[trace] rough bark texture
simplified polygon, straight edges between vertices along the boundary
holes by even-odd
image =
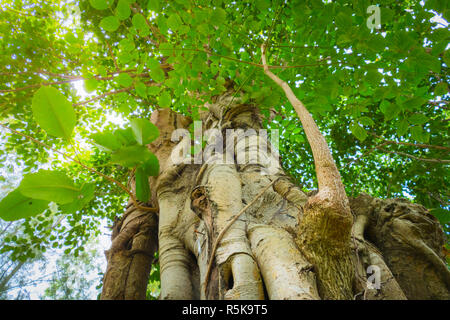
[[[267,142],[268,154],[258,154],[257,146],[266,143],[256,131],[226,136],[226,129],[261,129],[261,123],[258,108],[252,104],[241,104],[239,98],[226,93],[205,107],[209,110],[202,114],[203,131],[214,129],[223,134],[224,142],[210,130],[210,145],[218,144],[231,145],[234,152],[231,163],[221,164],[213,161],[225,156],[216,150],[209,149],[202,164],[176,164],[170,155],[174,149],[189,146],[190,138],[171,142],[171,134],[174,129],[188,127],[191,120],[167,109],[155,111],[151,120],[160,128],[160,138],[149,146],[160,161],[160,176],[150,180],[153,197],[152,201],[159,206],[158,234],[161,275],[161,299],[417,299],[449,299],[449,272],[443,260],[442,248],[444,236],[438,222],[422,207],[400,199],[380,200],[364,195],[350,201],[350,205],[341,199],[344,207],[348,206],[348,214],[338,214],[344,209],[335,207],[340,200],[327,198],[327,189],[307,195],[293,183],[270,153],[271,145]],[[122,244],[116,251],[117,243],[129,243],[129,239],[138,237],[139,229],[132,224],[127,227],[122,223],[110,251],[102,298],[144,298],[136,293],[125,295],[131,268],[130,257],[122,253],[131,250]],[[153,227],[145,229],[148,252],[156,250],[156,215],[147,214],[142,216]],[[379,267],[381,288],[369,288],[367,269],[372,266]],[[143,283],[148,280],[151,258],[147,255],[142,255],[140,274]],[[239,214],[239,218],[233,223],[229,222]],[[258,196],[272,182],[271,187]],[[137,279],[137,273],[130,276]]]
[[[450,273],[446,264],[443,248],[445,236],[437,219],[428,212],[424,206],[413,204],[404,199],[391,199],[383,200],[373,198],[366,194],[361,194],[357,199],[352,199],[352,208],[356,213],[367,217],[367,225],[364,236],[379,249],[386,264],[408,299],[450,299]]]
[[[157,220],[154,214],[148,212],[144,212],[135,209],[132,203],[130,203],[122,219],[116,221],[113,227],[112,242],[111,249],[105,252],[107,258],[108,266],[103,279],[103,288],[101,299],[106,300],[128,300],[145,299],[150,270],[154,255],[157,250]]]

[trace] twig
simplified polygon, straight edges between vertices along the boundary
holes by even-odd
[[[377,148],[380,150],[388,153],[401,155],[415,160],[428,162],[437,163],[450,163],[450,160],[441,159],[423,158],[417,157],[403,152],[397,151],[392,151],[381,148]]]
[[[105,41],[107,45],[108,49],[113,61],[113,63],[116,69],[116,71],[119,71],[120,69],[117,63],[115,55],[114,55],[111,47],[108,41],[105,38]]]
[[[4,93],[21,91],[24,90],[38,87],[43,86],[57,85],[62,84],[68,83],[79,80],[77,79],[68,79],[70,80],[65,80],[47,83],[41,83],[30,85],[23,87],[12,89],[10,89],[0,90],[0,93]]]
[[[359,157],[356,159],[354,159],[345,165],[344,168],[345,168],[351,164],[355,162],[358,162],[364,157],[378,148],[379,148],[389,143],[387,142],[383,142],[383,143],[370,149],[365,152]]]
[[[77,106],[85,104],[96,101],[105,97],[108,96],[121,93],[122,92],[126,92],[132,89],[134,87],[132,86],[129,87],[113,91],[108,92],[97,96],[93,98],[80,102],[72,104],[74,105],[72,106]]]
[[[43,86],[47,86],[63,84],[81,80],[87,80],[87,78],[80,76],[76,76],[64,75],[52,73],[47,71],[40,70],[36,72],[29,72],[35,74],[44,74],[65,79],[60,81],[39,83],[13,89],[8,89],[0,90],[0,93],[16,92],[24,90],[38,87]],[[114,74],[125,73],[132,72],[132,70],[119,70],[110,74],[112,75],[108,77],[102,77],[98,75],[92,77],[97,80],[111,80],[115,78]],[[131,74],[130,77],[149,77],[148,73],[142,73],[140,74]],[[10,75],[15,73],[0,73],[0,75]],[[14,74],[21,74],[21,72],[17,72],[19,73]]]
[[[263,68],[264,68],[264,65],[248,61],[246,61],[231,57],[218,54],[208,50],[205,50],[193,48],[169,48],[167,49],[158,49],[161,50],[188,51],[201,52],[203,52],[211,55],[220,57],[229,60],[258,67]],[[269,69],[281,69],[300,68],[313,66],[330,65],[329,63],[317,63],[313,64],[298,65],[288,66],[268,66]],[[334,62],[336,63],[331,63],[333,64],[338,63],[340,62]]]
[[[377,138],[382,139],[384,143],[388,144],[392,144],[403,145],[412,146],[420,148],[431,148],[445,150],[450,151],[450,148],[448,147],[441,146],[435,145],[421,144],[417,144],[405,142],[399,142],[388,140],[371,132],[367,132],[371,135]]]

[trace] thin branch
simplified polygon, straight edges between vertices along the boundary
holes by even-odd
[[[69,79],[71,80],[66,80],[53,82],[47,83],[42,83],[30,85],[23,87],[12,89],[0,90],[0,93],[16,92],[28,89],[30,89],[42,86],[46,86],[63,84],[73,82],[79,80],[77,79]]]
[[[169,50],[180,51],[186,51],[203,52],[211,55],[220,57],[229,60],[258,67],[263,68],[264,68],[264,65],[248,61],[246,61],[231,57],[218,54],[213,52],[209,50],[205,50],[193,48],[170,48],[166,49],[158,49],[161,50],[166,50],[171,51]],[[300,68],[314,66],[329,65],[331,64],[329,63],[316,63],[314,64],[297,65],[289,66],[268,66],[269,69],[281,69]],[[339,63],[337,62],[333,63],[330,63],[332,64]]]
[[[134,86],[131,86],[129,87],[113,91],[108,92],[97,96],[93,98],[77,103],[73,104],[73,106],[76,106],[86,104],[103,98],[108,96],[118,94],[122,92],[127,92],[134,88]],[[160,84],[153,81],[148,81],[143,83],[146,85],[151,86],[160,86]]]
[[[107,96],[118,94],[122,92],[126,92],[132,89],[134,87],[132,86],[129,87],[113,91],[108,92],[97,96],[93,98],[81,102],[75,103],[74,102],[73,106],[77,106],[87,104],[101,99]]]
[[[88,80],[88,78],[81,76],[74,76],[57,74],[42,70],[37,71],[39,72],[29,72],[35,74],[42,74],[49,75],[55,77],[59,77],[65,79],[60,81],[41,83],[29,85],[28,86],[11,89],[0,90],[0,93],[16,92],[43,86],[59,85],[62,84],[69,83],[81,80]],[[115,78],[114,74],[133,72],[130,70],[119,70],[110,74],[112,75],[107,77],[102,77],[98,75],[91,77],[99,81],[111,80]],[[149,74],[146,72],[138,74],[131,74],[130,77],[149,77]],[[8,75],[8,73],[1,73],[0,75]],[[15,74],[21,74],[20,72]]]
[[[388,142],[383,142],[383,143],[370,149],[365,152],[359,157],[356,159],[354,159],[345,165],[344,168],[345,168],[351,164],[356,162],[356,163],[358,162],[367,155],[377,149],[388,144]]]
[[[129,5],[133,13],[140,13],[145,18],[145,22],[157,39],[157,42],[152,41],[152,39],[148,36],[146,37],[149,42],[153,43],[158,49],[161,42],[167,42],[167,40],[164,35],[160,32],[160,30],[150,23],[144,13],[142,9],[137,2],[133,5]]]
[[[105,41],[107,45],[108,49],[113,61],[114,65],[116,69],[116,71],[119,71],[120,69],[117,63],[115,55],[114,55],[111,47],[108,41],[105,38]]]
[[[9,222],[5,228],[0,232],[0,236],[2,236],[12,224],[14,222],[12,221],[10,222]]]
[[[156,212],[159,210],[155,208],[143,207],[138,204],[136,199],[132,192],[126,188],[123,184],[113,178],[98,171],[93,168],[87,166],[75,159],[60,151],[55,149],[48,145],[36,139],[6,126],[0,123],[0,126],[16,134],[26,138],[57,153],[74,162],[78,164],[84,168],[102,177],[111,182],[128,194],[136,207],[137,208],[143,210],[143,211]]]
[[[392,151],[381,148],[377,148],[380,150],[391,154],[396,154],[404,156],[410,158],[414,160],[429,162],[436,163],[450,163],[450,160],[441,159],[423,158],[414,156],[403,152],[397,151]]]
[[[405,145],[410,146],[421,148],[431,148],[443,150],[450,151],[450,148],[448,147],[441,146],[435,145],[421,144],[417,144],[405,142],[399,142],[388,140],[382,137],[370,132],[367,132],[371,135],[382,140],[383,140],[384,143],[389,144]]]

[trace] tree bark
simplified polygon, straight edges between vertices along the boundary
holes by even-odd
[[[282,170],[272,146],[258,130],[261,129],[261,118],[257,106],[246,104],[229,92],[206,105],[208,111],[201,111],[202,131],[210,138],[201,163],[176,163],[171,152],[190,148],[191,138],[187,137],[175,142],[171,139],[173,130],[187,128],[191,123],[190,119],[167,109],[156,110],[151,119],[158,127],[161,133],[159,138],[148,147],[160,160],[160,175],[150,180],[153,204],[160,208],[158,216],[146,213],[147,229],[120,226],[116,239],[123,233],[123,240],[144,236],[150,257],[156,249],[156,224],[158,229],[158,245],[161,276],[161,299],[421,299],[449,299],[450,274],[445,264],[442,250],[444,235],[437,220],[421,206],[399,199],[382,200],[363,195],[355,199],[327,198],[327,188],[307,196]],[[122,240],[114,240],[109,254],[102,299],[144,298],[142,293],[125,294],[125,288],[135,285],[127,280],[130,275],[130,257],[123,254],[129,249],[112,250]],[[136,286],[141,293],[148,278],[151,260],[145,253],[139,261],[141,282]],[[234,152],[231,156],[213,147],[222,144]],[[348,215],[338,215],[344,209],[333,206],[340,201]],[[331,177],[336,174],[336,168],[329,168]],[[232,133],[227,135],[227,129],[242,129]],[[262,146],[267,147],[267,153],[258,152]],[[129,215],[125,214],[121,221],[126,221]],[[322,166],[321,170],[326,171],[328,166]],[[322,172],[325,180],[328,172]],[[314,207],[319,199],[320,207]],[[322,204],[332,204],[329,208]]]
[[[131,201],[130,202],[124,216],[116,221],[113,227],[112,242],[111,249],[105,252],[108,264],[103,281],[103,288],[101,296],[101,300],[141,300],[146,298],[146,292],[152,263],[154,259],[154,255],[157,250],[157,217],[152,213],[136,209]]]

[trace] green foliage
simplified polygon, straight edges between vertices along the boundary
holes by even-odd
[[[138,145],[132,146],[126,146],[112,153],[111,162],[121,165],[125,167],[133,167],[148,160],[151,154],[147,147]]]
[[[56,202],[60,204],[66,204],[75,200],[80,190],[79,188],[75,187],[72,180],[66,176],[63,172],[41,170],[35,173],[25,175],[18,189],[23,195],[31,198]]]
[[[117,17],[121,20],[125,20],[126,19],[130,16],[131,12],[130,5],[128,0],[119,0],[116,7],[116,13]]]
[[[120,23],[119,19],[115,16],[109,16],[104,18],[103,18],[100,23],[100,27],[109,32],[113,32],[117,30],[120,24]]]
[[[71,214],[73,214],[80,210],[84,207],[94,198],[95,190],[95,184],[93,183],[89,183],[84,185],[83,185],[76,196],[75,200],[67,204],[65,204],[61,205],[61,210],[66,213]]]
[[[110,0],[89,0],[89,2],[93,8],[97,9],[98,10],[104,10],[108,8],[111,4],[112,1]]]
[[[138,167],[136,170],[135,174],[136,188],[136,194],[137,198],[141,201],[146,202],[149,200],[150,196],[150,191],[148,179],[148,176],[145,171],[142,167]]]
[[[135,118],[130,121],[132,130],[133,130],[134,137],[138,143],[138,144],[142,145],[146,145],[155,140],[159,135],[159,131],[157,127],[152,123],[145,119]]]
[[[34,117],[39,125],[50,134],[69,140],[76,123],[76,114],[70,102],[56,89],[52,87],[42,87],[33,95],[32,108]]]
[[[42,213],[48,207],[49,201],[34,199],[25,196],[18,190],[14,190],[1,200],[0,205],[0,216],[3,220],[8,221],[16,220],[30,217]]]
[[[115,133],[106,131],[104,132],[100,132],[94,133],[91,137],[94,141],[95,145],[101,149],[107,151],[114,151],[119,149],[123,145],[120,139],[118,136],[117,132]]]
[[[425,159],[448,159],[448,150],[418,146],[424,144],[449,147],[448,76],[450,31],[444,26],[450,14],[448,1],[380,1],[381,28],[371,30],[366,26],[368,1],[299,1],[259,0],[254,2],[234,1],[161,1],[95,0],[68,2],[24,0],[3,2],[0,17],[1,50],[0,65],[0,123],[27,136],[21,136],[1,129],[0,170],[7,170],[12,155],[16,155],[24,174],[36,172],[41,166],[64,173],[74,187],[73,198],[65,197],[56,214],[69,213],[66,229],[61,226],[55,240],[46,240],[47,230],[39,236],[33,235],[37,224],[44,231],[51,218],[51,211],[22,220],[37,248],[56,245],[78,248],[89,233],[98,233],[98,220],[120,213],[127,197],[120,188],[77,163],[56,155],[49,146],[126,186],[133,168],[141,181],[135,193],[139,199],[148,199],[145,180],[160,171],[156,158],[144,146],[157,137],[147,119],[156,108],[169,108],[198,120],[200,108],[224,91],[229,83],[251,103],[259,108],[264,117],[264,128],[280,130],[280,152],[283,166],[307,191],[316,185],[311,151],[295,113],[282,92],[264,73],[260,65],[260,45],[265,41],[268,46],[268,64],[280,67],[272,70],[287,81],[311,113],[327,139],[350,197],[364,191],[381,198],[405,196],[432,209],[448,233],[449,173],[446,164],[406,158],[402,153]],[[11,239],[4,247],[18,257],[31,255],[26,242],[18,244]],[[85,97],[71,85],[81,80],[91,96]],[[119,128],[109,122],[111,118],[121,118]],[[130,120],[130,126],[124,128],[125,118]],[[46,144],[36,144],[31,138]]]
[[[146,175],[151,176],[157,176],[159,173],[159,163],[157,157],[152,153],[149,158],[149,159],[144,162],[141,166],[144,171]]]

